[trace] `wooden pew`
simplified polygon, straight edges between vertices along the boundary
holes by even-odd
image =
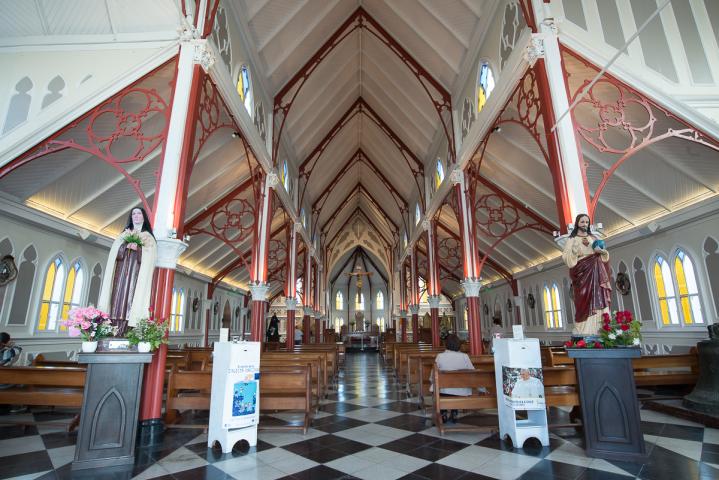
[[[632,360],[635,381],[637,386],[683,385],[695,385],[698,378],[699,371],[698,358],[695,348],[689,354],[671,355],[643,356]]]
[[[84,369],[87,367],[84,365],[78,364],[77,361],[69,360],[58,360],[46,359],[43,354],[38,354],[32,359],[31,366],[59,367],[65,367],[80,368]]]
[[[434,422],[442,436],[447,431],[493,431],[497,430],[497,426],[477,426],[465,424],[459,424],[449,427],[442,421],[440,410],[476,410],[497,408],[494,378],[494,372],[482,370],[469,370],[441,371],[437,368],[433,368],[433,375],[434,391],[433,395],[434,411]],[[472,387],[472,396],[444,396],[439,393],[441,388],[456,388],[459,387]],[[477,387],[483,386],[487,391],[480,392]]]
[[[320,401],[323,397],[323,388],[321,368],[319,357],[315,357],[312,359],[306,357],[300,358],[275,358],[273,359],[261,358],[261,367],[302,367],[306,366],[310,368],[311,394],[311,404],[316,413],[319,411]],[[263,379],[259,381],[262,383]]]
[[[397,378],[401,387],[403,387],[409,392],[408,382],[409,378],[409,371],[410,367],[409,362],[409,357],[412,355],[418,355],[432,356],[436,357],[436,355],[445,351],[444,347],[436,348],[422,349],[418,351],[410,349],[401,349],[398,354]]]
[[[433,398],[430,390],[431,382],[431,372],[434,365],[434,358],[422,357],[419,361],[418,372],[414,389],[417,393],[418,397],[418,408],[427,409],[429,400]],[[468,356],[475,369],[486,371],[494,371],[494,359],[493,355]]]
[[[317,388],[316,392],[318,399],[326,397],[328,393],[328,384],[332,375],[328,359],[330,356],[328,352],[316,351],[282,351],[278,352],[266,352],[262,354],[260,362],[272,360],[292,362],[295,363],[300,360],[305,360],[312,363],[317,369],[313,373],[312,378]]]
[[[260,368],[260,412],[277,411],[299,411],[304,413],[304,420],[301,426],[264,427],[261,420],[259,427],[263,429],[275,428],[280,429],[302,429],[305,434],[310,424],[312,401],[311,367],[307,365],[295,366],[266,366]],[[188,410],[210,410],[211,396],[212,372],[171,371],[168,387],[165,420],[168,425],[177,421],[177,411]]]
[[[27,367],[10,367],[0,368],[0,384],[14,385],[7,388],[0,389],[0,404],[46,406],[80,407],[82,403],[86,372],[86,368],[70,367],[31,366]]]

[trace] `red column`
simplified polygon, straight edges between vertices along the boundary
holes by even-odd
[[[480,309],[480,304],[479,297],[476,296],[466,297],[468,312],[468,326],[470,341],[470,355],[481,355],[483,351],[481,330]]]
[[[310,337],[311,329],[311,318],[309,314],[310,309],[304,309],[303,322],[303,343],[308,345],[311,341],[311,335]]]
[[[401,341],[403,343],[407,343],[407,313],[404,309],[400,313]]]
[[[265,313],[269,303],[265,300],[257,300],[253,299],[252,303],[250,333],[250,341],[263,342],[264,336]]]
[[[320,342],[320,337],[321,321],[319,317],[315,317],[315,329],[314,342],[317,344],[321,343]]]
[[[440,346],[441,341],[439,337],[439,307],[430,306],[429,312],[429,314],[432,319],[432,346],[436,348]],[[439,303],[439,297],[437,297],[437,303]],[[432,305],[432,300],[430,300],[430,305]]]
[[[161,412],[166,360],[167,350],[167,344],[161,344],[159,348],[153,355],[153,360],[146,368],[143,383],[143,389],[141,402],[140,421],[147,425],[162,424],[162,416]],[[172,292],[175,271],[171,269],[159,268],[156,271],[154,303],[155,309],[155,317],[159,319],[165,319],[170,317],[171,310]]]
[[[417,305],[410,305],[412,324],[413,343],[419,343],[419,318],[418,320],[419,306]]]
[[[287,310],[286,314],[287,318],[286,323],[286,347],[289,351],[294,349],[294,340],[295,318],[295,309],[291,310]]]

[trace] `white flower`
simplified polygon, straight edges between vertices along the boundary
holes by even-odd
[[[614,333],[610,333],[609,332],[608,337],[610,340],[614,340],[616,339],[616,335]]]
[[[634,344],[632,345],[640,345],[640,339],[638,338],[634,338],[632,343]]]
[[[617,336],[621,336],[623,333],[624,332],[620,329],[616,329],[615,332],[615,333]]]

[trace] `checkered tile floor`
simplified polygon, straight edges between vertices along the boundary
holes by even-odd
[[[168,429],[160,446],[137,448],[134,470],[127,474],[93,472],[90,478],[231,479],[398,479],[557,479],[608,480],[634,478],[662,480],[719,479],[719,431],[652,411],[642,410],[643,428],[650,456],[646,464],[611,462],[584,456],[582,435],[571,429],[552,431],[549,448],[527,443],[523,449],[513,449],[502,442],[496,434],[459,433],[440,436],[428,418],[400,393],[389,371],[384,368],[376,353],[349,354],[336,392],[315,417],[308,433],[260,432],[258,445],[243,453],[218,454],[207,448],[205,434],[193,429]],[[63,426],[71,419],[70,413],[33,413],[0,417],[0,478],[47,479],[72,478],[70,469],[76,436],[67,434]],[[476,424],[496,423],[496,419],[486,416],[464,416],[459,421]],[[39,422],[33,427],[5,426],[1,422],[17,421],[22,418]],[[278,415],[270,421],[292,422],[297,420],[287,415]],[[566,412],[557,409],[551,415],[559,419],[566,417]]]

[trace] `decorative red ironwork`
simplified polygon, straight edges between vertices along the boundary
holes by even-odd
[[[138,196],[148,214],[152,218],[154,209],[150,206],[142,187],[140,179],[136,179],[127,168],[128,165],[144,161],[166,141],[169,124],[172,93],[174,89],[177,56],[152,71],[104,102],[86,113],[9,163],[0,168],[0,179],[21,166],[47,155],[68,149],[74,149],[103,160],[124,176]],[[169,98],[165,99],[156,89],[142,87],[145,81],[155,76],[167,75],[169,69],[174,69],[175,73],[168,85]],[[159,184],[159,170],[155,173],[156,179],[155,192]]]
[[[302,184],[300,192],[300,204],[303,203],[305,192],[311,176],[321,156],[338,133],[357,115],[362,115],[371,121],[390,139],[404,159],[412,174],[419,191],[423,193],[422,180],[424,172],[423,163],[409,148],[402,140],[366,102],[363,98],[359,97],[334,126],[329,131],[300,165],[299,170],[299,177]]]
[[[407,210],[407,202],[372,161],[364,152],[360,147],[358,149],[323,190],[319,197],[312,203],[312,209],[313,217],[318,218],[321,211],[330,195],[339,182],[357,161],[369,167],[372,172],[378,177],[380,181],[387,189],[393,198],[398,209],[406,230],[407,228],[405,217]],[[314,222],[312,234],[314,235],[319,222]]]
[[[376,38],[396,55],[409,69],[416,78],[429,97],[438,115],[448,141],[450,161],[455,161],[454,136],[451,111],[451,94],[437,81],[373,18],[360,6],[356,11],[344,22],[274,97],[273,120],[281,122],[274,128],[272,153],[273,163],[277,166],[280,139],[288,116],[295,99],[308,79],[327,56],[355,30],[365,30]]]
[[[599,80],[591,86],[572,111],[572,116],[576,132],[584,140],[586,148],[593,148],[610,161],[610,166],[604,170],[598,185],[589,185],[586,172],[586,163],[582,160],[581,164],[586,191],[594,191],[589,208],[590,217],[594,215],[600,197],[610,178],[624,162],[643,149],[669,138],[677,138],[698,144],[719,152],[719,141],[683,119],[644,94],[605,72]],[[562,52],[565,58],[563,64],[566,70],[566,60],[576,60],[593,72],[589,77],[594,77],[600,70],[593,64],[575,52],[562,46]],[[585,80],[577,86],[571,96],[572,104],[590,84],[591,80]],[[569,76],[565,69],[565,80]]]
[[[492,237],[500,237],[513,230],[518,226],[520,219],[519,213],[514,206],[504,201],[504,198],[492,193],[490,194],[480,195],[475,201],[473,206],[475,213],[475,222],[477,226],[482,228],[485,233]]]
[[[461,241],[452,237],[445,238],[439,239],[438,243],[437,254],[438,258],[448,269],[453,271],[458,269],[462,270],[462,246]]]
[[[196,127],[197,131],[195,143],[193,147],[193,155],[191,163],[190,173],[195,164],[203,147],[212,134],[221,129],[228,128],[238,132],[239,130],[220,95],[214,83],[210,77],[202,72],[204,77],[197,114],[197,123]]]

